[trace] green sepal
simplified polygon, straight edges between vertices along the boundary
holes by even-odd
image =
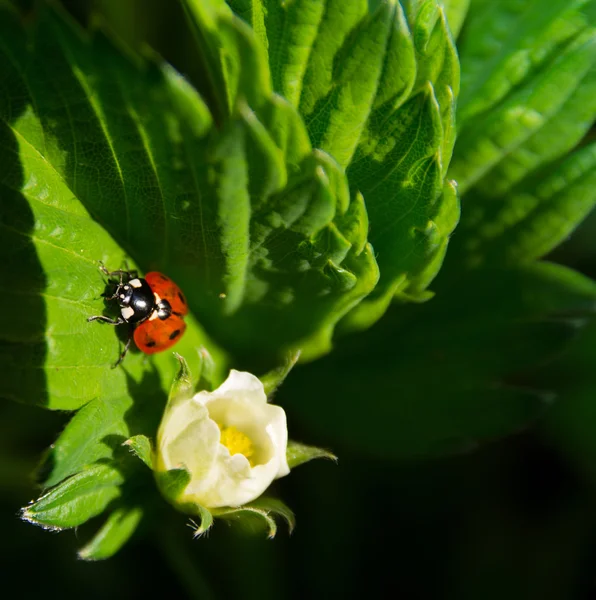
[[[179,363],[179,368],[170,388],[168,399],[167,410],[181,401],[185,401],[193,395],[194,391],[192,379],[186,358],[178,354],[175,355]]]
[[[281,517],[286,521],[290,534],[293,530],[295,525],[295,520],[293,512],[279,499],[264,496],[252,502],[239,507],[227,507],[212,509],[213,515],[217,518],[222,518],[236,521],[240,525],[249,530],[261,529],[264,525],[268,533],[268,538],[273,539],[277,532],[277,524],[274,517]]]
[[[145,465],[151,469],[153,469],[153,448],[150,439],[144,435],[136,435],[123,442],[123,446],[128,447],[134,455],[142,461]]]
[[[286,378],[289,373],[297,362],[301,353],[300,349],[295,351],[287,354],[283,364],[267,373],[259,378],[263,384],[265,392],[268,398],[273,395]]]
[[[293,512],[283,501],[278,498],[267,496],[262,496],[247,505],[245,505],[252,508],[264,510],[275,517],[283,519],[286,523],[290,534],[292,533],[296,525],[296,520]]]
[[[190,481],[191,477],[190,473],[185,469],[182,467],[165,471],[157,471],[154,473],[157,485],[165,499],[180,511],[186,514],[200,517],[200,526],[191,520],[195,531],[194,536],[197,537],[209,530],[213,523],[213,518],[212,511],[194,502],[180,502],[180,496]]]
[[[214,360],[208,349],[202,346],[198,350],[200,359],[199,363],[200,367],[198,378],[197,391],[205,390],[212,391],[216,386],[216,380],[217,368]]]
[[[154,473],[157,485],[163,496],[172,504],[179,507],[178,499],[192,478],[190,474],[183,466],[175,469],[171,469],[166,471],[155,471]]]
[[[235,508],[223,508],[215,509],[215,516],[223,519],[235,521],[241,526],[250,531],[257,531],[265,527],[267,531],[267,537],[271,539],[274,538],[277,532],[277,525],[274,518],[271,517],[267,511],[257,508],[253,508],[247,505]]]
[[[323,458],[337,462],[338,458],[330,451],[320,448],[303,444],[290,440],[289,439],[286,451],[286,459],[289,467],[292,469],[314,459]]]
[[[193,520],[191,520],[191,524],[193,525],[194,529],[193,537],[196,538],[206,533],[213,525],[214,520],[212,512],[208,509],[198,504],[185,505],[185,512],[198,516],[200,519],[200,524],[198,524]]]

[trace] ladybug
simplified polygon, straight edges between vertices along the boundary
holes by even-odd
[[[148,273],[141,279],[136,271],[122,270],[110,271],[100,262],[100,270],[109,278],[118,277],[117,281],[110,280],[108,285],[113,287],[113,293],[104,295],[107,301],[116,300],[120,307],[120,316],[115,319],[101,315],[88,317],[88,322],[97,320],[115,325],[130,324],[130,333],[124,349],[113,368],[122,362],[133,338],[137,347],[146,354],[152,354],[166,350],[172,346],[180,339],[186,328],[183,318],[188,312],[188,306],[185,298],[179,287],[168,277],[156,271]]]

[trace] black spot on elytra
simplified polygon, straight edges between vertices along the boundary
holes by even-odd
[[[169,281],[169,278],[162,274],[159,274],[160,279],[163,281]]]
[[[156,345],[156,341],[153,340],[146,343],[147,348],[148,347],[154,347]]]
[[[182,292],[178,291],[177,293],[178,297],[182,303],[182,304],[186,305],[186,301],[184,295],[183,296]]]
[[[169,337],[170,340],[173,340],[180,335],[181,331],[180,329],[177,329],[171,333]]]

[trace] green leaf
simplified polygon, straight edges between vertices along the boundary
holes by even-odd
[[[188,317],[188,330],[176,349],[193,362],[193,372],[199,373],[196,348],[205,345],[222,371],[227,359],[201,330],[196,316],[225,347],[239,355],[272,358],[303,345],[305,358],[327,352],[335,323],[374,287],[378,274],[372,252],[358,233],[365,230],[366,215],[361,202],[352,210],[344,173],[325,153],[312,151],[299,116],[279,98],[262,91],[253,97],[244,90],[234,105],[235,111],[216,129],[205,103],[172,68],[136,57],[126,57],[99,31],[89,39],[44,7],[35,25],[26,30],[9,18],[2,20],[1,77],[8,84],[0,106],[0,155],[3,161],[1,224],[4,234],[0,253],[4,276],[14,282],[1,300],[13,308],[2,319],[0,358],[12,373],[2,381],[1,395],[58,409],[75,409],[94,399],[125,398],[129,382],[123,369],[109,370],[119,354],[119,342],[111,327],[85,320],[104,309],[100,296],[104,286],[96,260],[117,267],[127,255],[144,270],[158,268],[170,274],[187,294],[193,315]],[[153,358],[164,388],[169,385],[176,364],[165,354]],[[140,356],[131,351],[124,368],[138,384],[146,372]],[[252,39],[252,33],[237,19],[226,19],[224,29],[239,29],[229,43]],[[260,62],[238,46],[233,57]],[[261,103],[257,114],[245,101],[256,98]],[[259,83],[249,77],[239,87]]]
[[[271,93],[270,74],[263,49],[252,31],[220,3],[203,5],[189,0],[186,4],[189,23],[196,35],[200,55],[207,39],[211,49],[203,54],[217,78],[226,81],[229,113],[222,127],[211,138],[212,145],[205,151],[197,147],[205,163],[214,165],[207,178],[201,180],[217,200],[216,206],[202,209],[202,231],[220,229],[223,240],[210,267],[204,268],[201,303],[202,319],[226,348],[249,360],[259,353],[277,360],[288,351],[303,348],[303,357],[311,358],[328,351],[334,324],[375,286],[378,271],[371,251],[358,236],[354,243],[343,234],[342,224],[350,220],[350,232],[364,229],[365,211],[352,210],[345,175],[335,161],[322,151],[312,151],[304,125],[295,110],[278,96]],[[262,335],[265,324],[268,337]]]
[[[592,175],[593,151],[591,146],[574,150],[589,130],[596,117],[596,4],[584,0],[544,3],[533,1],[521,4],[506,0],[499,3],[473,3],[460,46],[462,65],[462,92],[458,106],[458,140],[449,173],[458,183],[466,208],[451,250],[449,271],[485,265],[505,265],[526,262],[545,255],[568,236],[594,205]]]
[[[399,458],[434,455],[471,448],[479,442],[510,434],[524,427],[542,414],[553,394],[520,387],[515,376],[530,367],[553,359],[576,334],[578,327],[596,310],[596,283],[570,270],[550,263],[539,263],[516,268],[475,271],[460,279],[457,286],[444,290],[428,305],[392,308],[381,323],[352,340],[346,339],[331,356],[301,368],[283,387],[283,401],[289,414],[335,445],[353,448],[357,452],[385,458]]]
[[[433,222],[441,212],[457,212],[454,195],[442,194],[444,177],[455,139],[454,108],[459,85],[459,69],[456,52],[442,10],[429,0],[410,7],[407,20],[399,2],[389,1],[372,4],[362,0],[348,3],[338,0],[323,3],[310,0],[291,2],[229,0],[229,4],[236,13],[251,24],[267,53],[274,89],[296,106],[304,117],[312,144],[332,155],[346,171],[353,196],[360,192],[369,214],[371,240],[380,268],[380,281],[373,293],[352,312],[342,324],[343,329],[364,329],[381,316],[396,292],[405,290],[404,299],[424,298],[423,282],[427,286],[440,267],[451,229]]]
[[[596,204],[596,144],[592,143],[556,162],[529,178],[509,192],[506,198],[491,198],[478,195],[473,199],[478,205],[470,208],[471,215],[461,230],[462,240],[455,243],[453,249],[453,259],[459,266],[478,267],[484,265],[501,265],[527,262],[546,255],[568,237],[582,220],[590,213]]]
[[[470,4],[470,0],[444,0],[443,3],[448,23],[451,31],[454,37],[457,38],[466,17]]]
[[[251,246],[242,280],[223,289],[218,297],[208,296],[208,284],[202,305],[205,311],[211,310],[213,318],[208,319],[213,327],[219,327],[217,335],[224,345],[249,360],[257,356],[273,356],[276,362],[287,353],[302,347],[304,357],[313,358],[329,349],[334,324],[375,286],[377,279],[377,268],[370,247],[353,244],[342,233],[341,226],[349,213],[348,195],[345,177],[331,158],[318,150],[304,158],[301,169],[288,179],[286,188],[256,202],[259,208],[253,212],[250,227]],[[244,157],[249,170],[259,154],[247,148]],[[236,206],[237,194],[230,195],[230,208]],[[358,227],[352,225],[350,233]]]
[[[459,196],[456,182],[452,180],[445,183],[438,213],[435,218],[431,229],[439,241],[430,255],[426,265],[416,276],[411,278],[410,283],[406,291],[397,291],[396,296],[399,300],[414,302],[424,302],[433,297],[434,293],[427,289],[442,267],[449,243],[449,237],[459,222],[460,214]],[[399,279],[397,288],[399,288]]]
[[[458,120],[467,126],[470,119],[494,106],[519,86],[525,84],[536,75],[552,67],[551,63],[582,30],[593,17],[594,7],[590,0],[554,0],[545,4],[537,0],[520,3],[515,0],[503,0],[495,3],[474,2],[466,22],[466,32],[458,42],[462,66],[462,90],[458,104]]]
[[[95,465],[72,476],[40,497],[37,501],[22,509],[21,515],[24,520],[41,526],[48,529],[61,529],[77,527],[91,518],[103,512],[110,503],[120,497],[121,493],[120,485],[125,481],[122,473],[110,463]]]
[[[244,23],[234,17],[223,1],[217,0],[183,0],[187,22],[195,39],[197,59],[202,63],[206,77],[204,82],[199,82],[199,89],[209,100],[214,114],[219,116],[218,121],[228,118],[237,106],[238,101],[246,101],[254,108],[263,103],[271,93],[270,77],[265,65],[265,57],[252,32]]]
[[[200,131],[209,125],[208,113],[183,80],[167,69],[147,64],[141,69],[116,51],[102,35],[95,36],[93,43],[83,40],[57,17],[42,9],[39,23],[28,33],[3,12],[0,48],[0,76],[8,85],[0,103],[0,154],[5,166],[0,184],[3,198],[0,213],[2,274],[14,282],[1,301],[11,303],[12,318],[1,318],[0,360],[11,375],[2,381],[0,395],[57,409],[74,409],[95,398],[116,399],[127,394],[128,373],[138,384],[146,371],[138,354],[130,353],[124,368],[110,369],[119,355],[119,341],[112,327],[86,321],[87,316],[104,312],[100,295],[106,286],[97,267],[99,260],[118,267],[127,253],[113,239],[118,238],[126,248],[136,247],[146,268],[168,263],[169,241],[180,234],[165,224],[168,213],[171,226],[175,222],[174,205],[181,209],[180,192],[183,178],[170,166],[159,169],[156,165],[172,165],[172,154],[166,162],[155,154],[175,136],[177,119],[189,133]],[[205,343],[219,359],[222,355],[207,339],[193,318],[189,318],[189,330],[177,348],[182,352]],[[174,364],[168,355],[154,360],[164,381],[171,381]],[[133,79],[139,82],[134,87],[124,83]],[[187,109],[190,102],[193,107],[192,119]]]
[[[396,293],[404,300],[420,301],[426,298],[425,290],[441,266],[449,237],[457,223],[458,200],[449,183],[444,184],[444,175],[450,159],[455,137],[454,118],[454,98],[458,90],[459,71],[456,54],[443,14],[428,2],[422,4],[413,23],[413,34],[418,69],[412,94],[406,102],[397,106],[383,105],[371,117],[366,135],[362,139],[348,171],[349,182],[363,193],[367,206],[371,227],[369,238],[378,256],[381,278],[373,293],[350,314],[344,324],[346,329],[358,329],[369,326],[380,317]]]
[[[46,486],[50,487],[55,485],[67,477],[77,472],[86,466],[112,457],[116,446],[125,441],[129,436],[129,432],[124,416],[132,406],[132,400],[126,396],[115,399],[99,399],[89,403],[74,416],[46,456],[38,474],[39,478],[43,479]]]
[[[550,447],[555,447],[560,454],[572,465],[575,470],[592,484],[596,481],[596,448],[594,430],[596,407],[594,403],[594,378],[593,371],[596,354],[596,324],[593,320],[582,332],[568,352],[546,370],[539,370],[533,375],[549,382],[558,391],[560,399],[541,424],[540,430]]]
[[[128,457],[129,453],[122,444],[131,437],[155,432],[162,414],[165,399],[157,371],[148,371],[138,383],[131,378],[127,378],[127,394],[114,398],[98,398],[90,402],[76,413],[46,456],[38,477],[44,480],[45,486],[52,486],[80,470],[99,461],[118,460]]]
[[[588,27],[560,49],[553,61],[542,65],[500,102],[499,106],[472,119],[464,117],[458,140],[458,148],[451,167],[450,176],[457,180],[463,194],[475,184],[481,193],[493,196],[501,196],[526,175],[539,166],[564,154],[576,144],[589,128],[596,112],[596,70],[594,66],[596,59],[596,20],[593,27]]]
[[[205,83],[202,91],[210,101],[210,107],[218,122],[220,122],[228,116],[230,111],[230,99],[227,93],[224,74],[221,63],[220,54],[222,53],[221,42],[217,34],[217,14],[223,7],[223,2],[212,1],[201,2],[190,0],[181,3],[188,17],[190,28],[199,52],[197,54],[200,60]],[[203,22],[203,27],[196,26],[199,21]]]
[[[312,83],[323,76],[314,60],[325,41],[323,31],[337,40],[340,29],[331,30],[334,9],[329,6],[324,30],[320,29],[316,47],[305,77],[304,96],[300,105],[301,112],[306,116],[313,144],[327,151],[336,158],[341,166],[346,168],[351,162],[370,115],[374,103],[382,104],[387,100],[394,100],[396,95],[407,95],[412,84],[413,63],[392,86],[401,85],[399,90],[392,89],[390,93],[381,88],[381,95],[388,98],[376,98],[385,67],[386,55],[391,67],[396,68],[390,63],[394,57],[389,53],[406,50],[407,54],[401,56],[401,60],[406,61],[413,59],[403,15],[397,3],[393,2],[380,3],[375,11],[361,19],[335,57],[327,52],[326,59],[335,58],[336,64],[324,95],[317,97],[315,87]]]
[[[79,558],[89,561],[103,560],[111,557],[125,544],[135,531],[143,515],[143,510],[139,507],[121,507],[111,512],[107,520],[95,535],[78,553]]]
[[[460,67],[456,48],[446,18],[444,9],[435,2],[425,0],[420,3],[420,7],[415,17],[408,17],[413,23],[413,33],[417,57],[417,72],[415,90],[425,86],[430,82],[433,87],[440,110],[443,133],[443,139],[439,158],[444,176],[450,162],[456,135],[455,120],[455,100],[458,96],[460,83]]]
[[[325,458],[337,462],[337,458],[334,454],[327,450],[289,440],[287,445],[286,456],[288,466],[292,469],[311,460],[319,458]]]
[[[395,119],[384,128],[382,136],[367,155],[357,155],[349,169],[350,180],[355,180],[367,203],[371,228],[369,238],[379,256],[380,280],[374,291],[347,319],[347,328],[358,328],[370,325],[380,316],[394,294],[401,291],[407,292],[411,277],[420,273],[433,260],[444,241],[430,215],[435,214],[440,207],[437,196],[441,187],[441,168],[437,158],[438,146],[443,141],[439,109],[432,87],[429,86],[406,103],[400,111],[401,120]]]
[[[144,435],[136,435],[123,442],[123,445],[129,448],[135,456],[141,460],[145,465],[151,469],[153,468],[153,452],[150,439]]]

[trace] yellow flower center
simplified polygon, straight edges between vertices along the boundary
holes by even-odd
[[[255,467],[252,457],[254,453],[254,449],[253,444],[249,437],[233,426],[226,427],[218,424],[221,434],[220,443],[228,449],[231,455],[240,454],[244,455],[248,460],[251,467]]]

